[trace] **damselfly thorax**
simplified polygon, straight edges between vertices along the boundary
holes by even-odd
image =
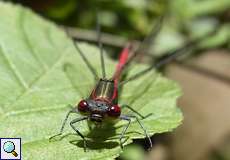
[[[118,100],[117,96],[118,96],[117,86],[115,86],[115,81],[113,80],[104,79],[100,79],[96,85],[94,90],[92,92],[90,96],[90,98],[94,99],[95,100],[100,100],[105,101],[109,103],[115,104],[119,103],[116,101]]]

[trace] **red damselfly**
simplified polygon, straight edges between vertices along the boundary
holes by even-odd
[[[150,35],[146,37],[142,44],[137,48],[139,49],[134,50],[131,43],[130,43],[121,51],[119,61],[116,67],[115,72],[111,78],[106,78],[106,69],[104,61],[104,55],[100,39],[101,35],[99,23],[97,25],[98,41],[98,45],[100,49],[100,57],[102,73],[102,78],[100,78],[91,64],[85,56],[82,51],[79,47],[77,43],[73,42],[76,49],[92,74],[96,81],[95,87],[92,90],[90,96],[82,100],[69,111],[66,116],[61,127],[59,134],[52,137],[50,139],[63,133],[64,127],[71,113],[76,113],[82,116],[79,118],[73,119],[70,123],[70,125],[75,132],[83,139],[84,145],[85,150],[87,146],[85,136],[73,125],[82,121],[90,121],[96,124],[96,126],[102,124],[100,123],[108,122],[112,124],[116,122],[116,120],[123,120],[128,122],[124,127],[119,139],[121,147],[123,148],[123,143],[122,141],[127,130],[131,123],[131,120],[134,119],[138,122],[149,142],[150,148],[152,147],[152,141],[145,128],[141,121],[144,117],[129,106],[127,105],[120,106],[118,103],[119,88],[128,82],[134,80],[143,75],[147,73],[153,69],[158,69],[168,63],[176,59],[183,54],[190,48],[195,46],[202,40],[208,36],[203,36],[200,38],[190,41],[180,48],[174,50],[166,53],[165,52],[164,56],[158,58],[153,64],[125,80],[120,81],[124,70],[128,68],[129,65],[137,55],[141,52],[146,52],[154,40],[161,27],[162,22],[164,18],[160,18],[158,22],[153,28]],[[122,114],[122,107],[126,107],[131,110],[135,114],[129,115]]]

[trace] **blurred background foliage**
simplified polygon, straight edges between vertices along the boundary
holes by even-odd
[[[154,43],[154,54],[158,54],[180,47],[187,41],[205,34],[217,28],[216,34],[208,37],[200,43],[196,50],[221,49],[230,50],[230,0],[83,0],[41,0],[37,1],[27,0],[10,0],[16,3],[20,3],[31,8],[38,13],[47,18],[59,24],[84,29],[95,30],[96,26],[96,12],[99,11],[101,28],[103,32],[124,37],[127,39],[134,39],[143,40],[145,36],[149,33],[153,25],[159,17],[164,16],[164,22],[160,33]],[[127,160],[136,160],[144,157],[144,153],[143,149],[137,146],[131,146],[130,148],[126,149],[120,159]],[[212,152],[211,160],[230,160],[230,143],[223,143],[219,149]]]
[[[95,13],[99,10],[100,22],[103,32],[110,33],[131,39],[143,39],[148,34],[157,18],[164,15],[164,24],[161,32],[155,43],[154,49],[156,54],[165,51],[181,46],[187,40],[204,34],[214,29],[219,23],[223,24],[218,29],[217,34],[208,38],[205,42],[201,43],[200,48],[202,49],[222,47],[230,48],[229,42],[230,32],[230,0],[158,0],[118,0],[114,1],[108,0],[87,0],[83,1],[77,0],[41,0],[37,1],[23,0],[18,1],[19,2],[31,7],[36,11],[59,24],[63,24],[69,26],[87,29],[95,29],[96,23]]]

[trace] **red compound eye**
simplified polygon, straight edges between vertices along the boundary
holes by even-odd
[[[86,112],[88,109],[88,104],[86,100],[81,100],[78,105],[78,110],[81,112]]]
[[[121,110],[119,106],[118,105],[114,105],[111,107],[110,108],[107,113],[108,113],[109,116],[114,117],[119,117],[121,113]]]

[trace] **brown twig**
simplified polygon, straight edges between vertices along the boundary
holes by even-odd
[[[70,27],[64,27],[67,28],[69,33],[71,37],[77,40],[81,40],[91,42],[97,43],[98,39],[97,37],[97,33],[95,31],[83,29],[76,28]],[[128,39],[123,37],[106,33],[101,33],[101,42],[106,45],[109,46],[121,48],[123,48],[129,41]],[[136,41],[132,41],[133,45],[135,46],[139,46],[140,44],[140,42],[135,40]],[[62,25],[61,28],[64,28]]]

